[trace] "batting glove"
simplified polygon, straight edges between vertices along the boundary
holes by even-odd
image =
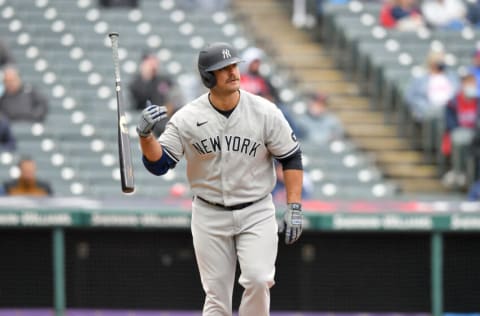
[[[140,137],[147,137],[152,131],[156,123],[167,118],[167,108],[164,106],[152,105],[150,104],[142,111],[140,119],[138,124],[136,128],[137,132]]]
[[[297,203],[289,203],[287,209],[284,214],[280,232],[283,232],[285,235],[285,243],[288,245],[292,244],[299,239],[302,232],[302,227],[303,217],[301,208],[301,204]]]

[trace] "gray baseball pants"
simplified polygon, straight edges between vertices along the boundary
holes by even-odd
[[[199,269],[202,285],[206,295],[202,316],[232,316],[232,298],[237,259],[240,265],[241,274],[238,282],[243,286],[244,290],[239,310],[239,316],[268,316],[270,307],[270,288],[274,285],[275,265],[278,243],[277,224],[275,216],[275,208],[270,194],[263,199],[243,209],[231,211],[212,206],[196,198],[193,202],[191,227],[196,258]]]

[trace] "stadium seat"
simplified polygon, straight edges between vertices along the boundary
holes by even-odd
[[[217,40],[235,43],[240,52],[254,43],[229,12],[204,13],[183,11],[178,4],[149,0],[142,0],[138,9],[99,9],[94,1],[49,0],[45,6],[17,1],[10,1],[15,15],[10,18],[0,17],[0,26],[9,29],[14,18],[21,22],[16,31],[5,33],[6,41],[15,53],[21,73],[25,80],[39,87],[50,99],[50,114],[42,126],[19,125],[13,129],[20,141],[19,152],[35,153],[44,176],[51,178],[56,193],[62,196],[87,195],[98,197],[120,197],[117,150],[117,136],[112,56],[107,35],[111,31],[120,32],[121,63],[137,64],[145,50],[155,51],[161,57],[162,69],[177,78],[183,74],[196,72],[195,62],[198,49],[208,41]],[[390,190],[383,176],[374,166],[375,162],[362,154],[353,143],[347,140],[334,142],[321,148],[302,143],[306,164],[306,172],[312,174],[319,197],[358,197],[365,193],[371,199],[392,195],[395,190]],[[347,7],[329,8],[339,19],[332,19],[332,32],[340,50],[344,50],[343,58],[362,45],[360,39],[382,42],[372,36],[372,27],[376,20],[377,4],[364,3],[359,10],[358,3]],[[169,196],[172,185],[176,183],[186,183],[186,162],[180,162],[174,170],[161,177],[154,176],[144,169],[135,134],[132,138],[132,152],[137,190],[135,195],[156,197]],[[290,78],[287,70],[267,56],[265,62],[276,87],[281,90],[290,88]],[[130,72],[121,67],[122,82],[128,83],[137,68],[130,66]],[[12,160],[2,171],[9,174],[14,164]],[[295,95],[287,102],[288,106],[302,98]],[[139,114],[134,111],[128,111],[130,118]],[[348,12],[348,17],[340,18],[342,12]],[[366,49],[364,55],[368,56],[373,50]],[[377,183],[381,188],[372,191]]]

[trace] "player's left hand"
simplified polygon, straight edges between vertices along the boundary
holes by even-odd
[[[283,218],[283,222],[280,229],[280,232],[283,232],[285,236],[285,243],[288,245],[292,244],[299,239],[303,229],[303,216],[301,208],[301,204],[297,203],[289,203],[287,209],[284,214]]]

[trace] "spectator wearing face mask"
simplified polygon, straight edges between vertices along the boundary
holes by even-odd
[[[455,73],[449,70],[446,66],[443,52],[435,51],[431,51],[427,57],[426,67],[426,71],[423,75],[412,77],[405,91],[405,99],[412,115],[415,121],[420,122],[426,121],[430,119],[443,117],[444,110],[446,105],[453,97],[457,91],[459,86],[458,77]]]
[[[454,98],[448,104],[445,110],[445,122],[446,130],[443,138],[442,147],[442,153],[446,156],[451,156],[452,168],[445,176],[444,179],[447,185],[455,184],[460,186],[464,183],[465,161],[465,157],[468,146],[470,145],[475,135],[475,130],[480,121],[480,98],[478,92],[476,80],[474,74],[467,73],[462,76],[461,84],[461,88]]]

